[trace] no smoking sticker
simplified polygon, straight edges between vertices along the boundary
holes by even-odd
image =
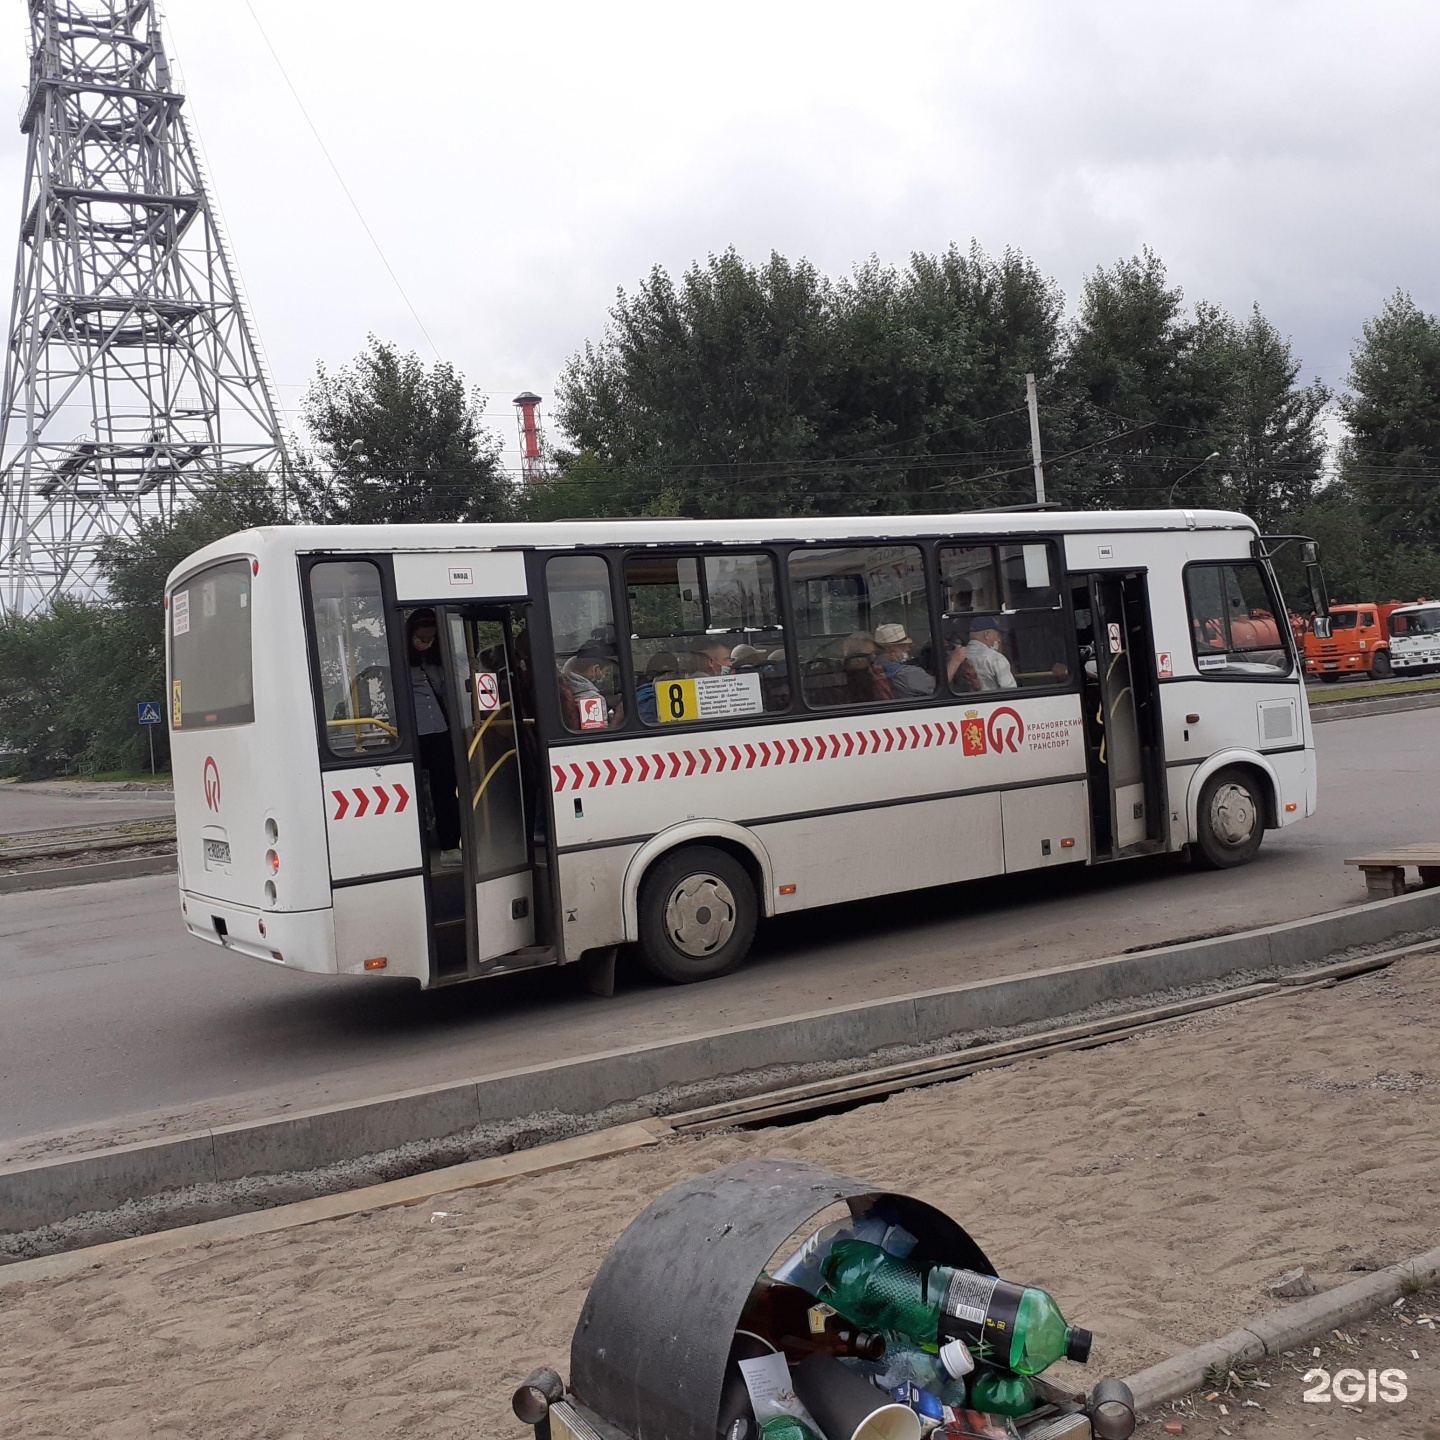
[[[1110,622],[1107,626],[1110,653],[1117,655],[1122,653],[1122,645],[1121,628],[1118,623]]]
[[[495,712],[500,706],[500,698],[497,674],[492,672],[474,672],[474,687],[477,710],[483,713]]]

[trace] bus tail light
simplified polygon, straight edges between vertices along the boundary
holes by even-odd
[[[366,959],[363,963],[363,967],[365,971],[376,971],[385,969],[388,964],[388,957],[378,957],[376,958]]]
[[[265,860],[266,864],[272,873],[278,873],[280,866],[280,861],[277,852],[271,849],[266,851]]]
[[[1072,836],[1071,838],[1061,838],[1060,845],[1062,849],[1074,848],[1075,844],[1075,840]]]
[[[782,896],[794,895],[797,891],[797,885],[793,884],[779,886],[779,894]]]
[[[272,950],[271,953],[272,958],[277,962],[284,963],[284,957],[282,952]]]
[[[1286,813],[1292,813],[1296,811],[1298,807],[1298,802],[1288,802],[1285,806]]]

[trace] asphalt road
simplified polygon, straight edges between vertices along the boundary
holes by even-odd
[[[0,785],[0,835],[4,835],[124,821],[134,819],[164,819],[173,816],[173,795],[167,791],[152,792],[108,791],[92,787],[66,788],[61,782],[37,787],[32,785]]]
[[[1363,901],[1364,884],[1343,858],[1378,845],[1440,839],[1440,712],[1416,711],[1333,722],[1317,727],[1322,813],[1268,839],[1255,865],[1223,874],[1192,870],[1173,857],[962,885],[788,917],[763,927],[752,961],[733,977],[675,989],[622,969],[620,990],[609,1000],[589,996],[569,972],[540,971],[427,994],[394,979],[311,977],[229,954],[189,938],[181,929],[173,877],[160,877],[12,896],[0,900],[0,1162],[364,1097],[838,1004],[1108,955],[1127,949],[1294,918]]]

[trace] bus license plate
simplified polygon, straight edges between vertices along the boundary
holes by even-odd
[[[207,865],[221,865],[228,866],[231,862],[231,853],[229,843],[225,841],[206,838],[203,843],[205,860]]]

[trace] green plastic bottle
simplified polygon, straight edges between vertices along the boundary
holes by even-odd
[[[761,1428],[762,1440],[818,1440],[811,1429],[798,1418],[783,1415],[774,1417]]]
[[[1036,1375],[1060,1357],[1085,1362],[1093,1340],[1089,1331],[1068,1325],[1052,1297],[1042,1290],[1022,1286],[965,1269],[937,1266],[924,1270],[864,1241],[838,1241],[821,1267],[825,1286],[820,1297],[854,1324],[868,1329],[896,1332],[923,1346],[935,1346],[952,1337],[964,1340],[978,1359],[1028,1377]]]
[[[969,1378],[969,1408],[984,1413],[1012,1417],[1024,1416],[1036,1408],[1036,1399],[1033,1386],[1028,1377],[988,1368],[977,1368]]]

